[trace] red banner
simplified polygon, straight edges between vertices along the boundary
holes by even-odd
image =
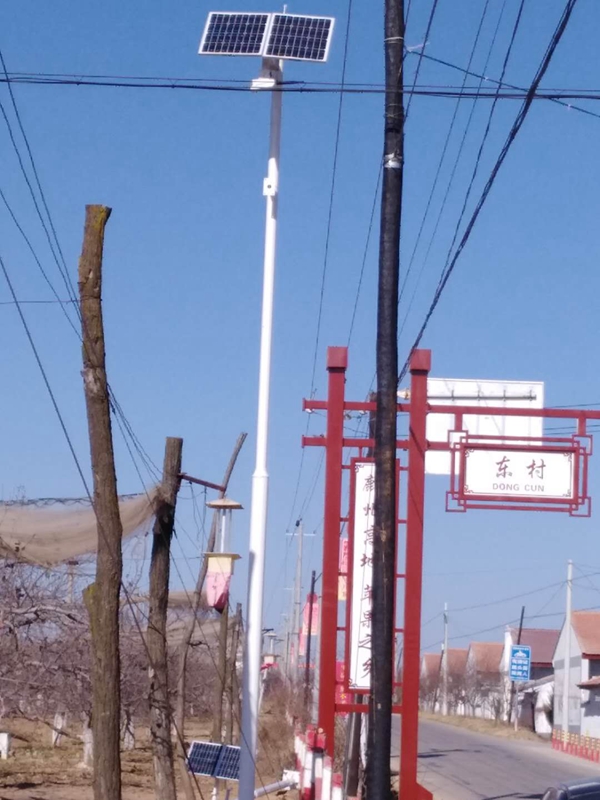
[[[319,608],[318,595],[314,594],[311,596],[309,593],[303,612],[303,616],[302,627],[300,632],[299,655],[306,656],[306,642],[309,632],[309,623],[310,625],[310,633],[312,637],[318,635],[319,627]],[[312,606],[312,617],[311,614],[311,604]]]
[[[345,690],[345,678],[346,666],[344,661],[336,661],[336,677],[335,700],[336,704],[345,704],[351,701],[349,695]]]

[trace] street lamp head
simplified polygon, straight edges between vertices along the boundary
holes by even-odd
[[[206,507],[213,509],[225,511],[243,509],[243,506],[239,502],[227,497],[223,497],[216,500],[210,501],[206,503]]]

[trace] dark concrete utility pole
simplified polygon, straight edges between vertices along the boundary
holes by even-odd
[[[396,576],[396,543],[397,521],[396,469],[398,349],[397,345],[399,264],[404,154],[403,62],[404,40],[404,0],[385,0],[385,118],[379,264],[376,355],[377,375],[377,394],[375,428],[375,532],[373,546],[373,575],[372,664],[368,738],[366,787],[368,800],[389,800],[391,788],[390,758],[393,685],[394,600]]]

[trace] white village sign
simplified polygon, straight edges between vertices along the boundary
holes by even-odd
[[[549,499],[575,499],[575,484],[574,475],[575,459],[573,450],[560,451],[504,449],[480,449],[467,447],[464,451],[464,479],[463,490],[465,495],[528,497],[532,496]]]

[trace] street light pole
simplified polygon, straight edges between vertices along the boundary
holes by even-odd
[[[271,72],[274,83],[271,92],[270,140],[267,176],[263,185],[263,194],[266,198],[266,218],[258,400],[256,458],[252,482],[246,634],[244,647],[239,795],[240,800],[253,800],[255,788],[255,759],[259,708],[264,578],[268,490],[269,478],[267,460],[274,287],[282,105],[281,78],[281,64]]]

